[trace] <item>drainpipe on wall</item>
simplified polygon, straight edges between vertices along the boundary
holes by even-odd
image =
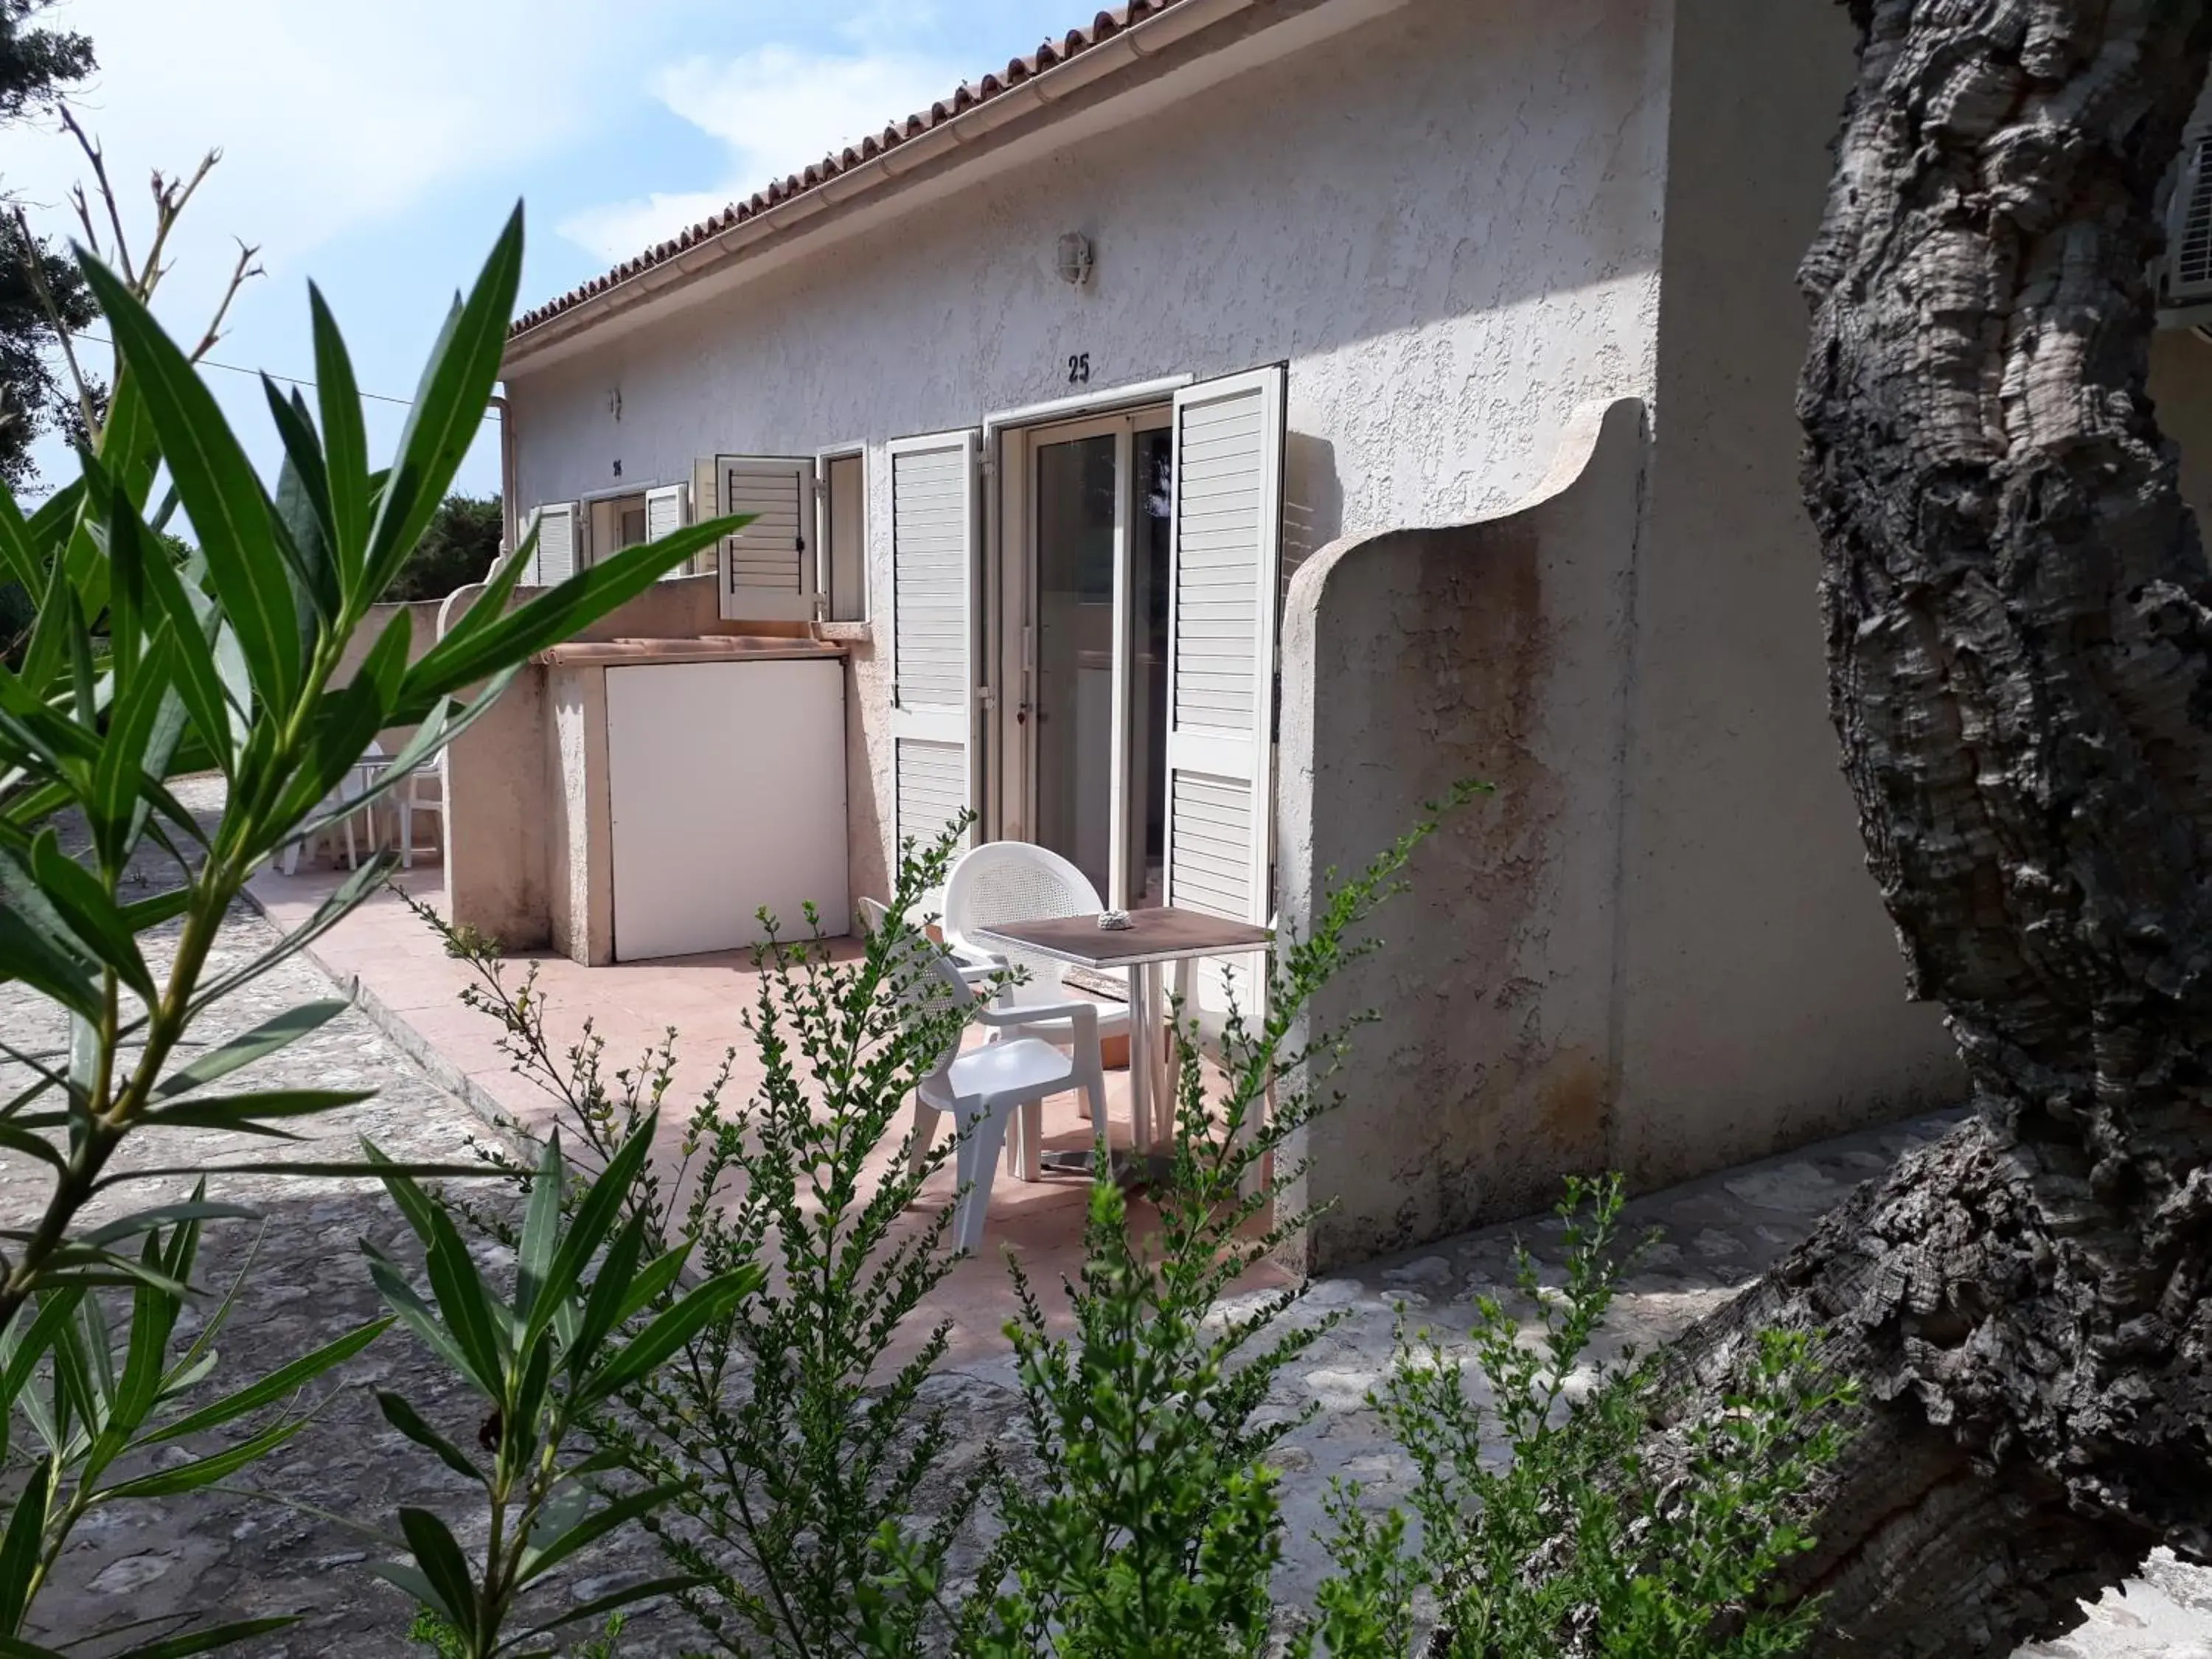
[[[499,411],[501,463],[500,473],[502,521],[500,552],[502,558],[513,551],[518,543],[518,510],[515,498],[516,474],[511,406],[506,396],[494,394],[489,399],[489,405]]]

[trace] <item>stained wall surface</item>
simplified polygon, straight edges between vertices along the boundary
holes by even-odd
[[[1324,988],[1308,1011],[1308,1042],[1371,1012],[1342,1077],[1307,1085],[1344,1092],[1344,1104],[1310,1123],[1299,1149],[1312,1168],[1298,1202],[1323,1212],[1304,1243],[1316,1267],[1361,1259],[1545,1206],[1564,1173],[1607,1167],[1619,901],[1615,880],[1638,513],[1645,459],[1643,405],[1628,398],[1581,410],[1563,439],[1553,472],[1523,503],[1466,525],[1348,538],[1323,550],[1293,579],[1285,622],[1280,896],[1286,923],[1302,930],[1328,905],[1332,872],[1357,872],[1457,782],[1478,780],[1493,792],[1448,817],[1409,866],[1410,889],[1378,912],[1363,934],[1383,945]]]

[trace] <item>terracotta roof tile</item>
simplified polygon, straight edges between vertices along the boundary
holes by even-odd
[[[770,182],[764,189],[563,295],[524,313],[511,326],[511,337],[523,333],[692,246],[814,189],[844,173],[951,120],[1183,0],[1128,0],[1113,11],[1100,10],[1087,28],[1071,28],[1058,43],[1047,40],[1029,57],[1011,60],[1003,75],[988,74],[932,105],[929,110],[887,125],[882,131],[808,167],[804,173]]]

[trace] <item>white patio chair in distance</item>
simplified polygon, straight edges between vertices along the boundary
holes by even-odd
[[[416,846],[413,821],[417,811],[434,813],[439,820],[439,843],[441,854],[447,836],[443,808],[444,750],[441,750],[399,782],[393,792],[400,841],[402,868],[412,869]]]
[[[1047,957],[979,945],[971,937],[975,929],[997,922],[1026,921],[1096,914],[1105,908],[1097,892],[1079,867],[1050,849],[1025,842],[998,842],[971,848],[955,861],[946,882],[943,928],[948,947],[963,963],[1023,969],[1026,980],[1003,987],[997,1001],[1001,1009],[1030,1011],[1015,1030],[1065,1045],[1074,1040],[1072,1023],[1058,1011],[1080,1001],[1063,982],[1068,964]],[[1096,1010],[1098,1036],[1126,1036],[1130,1029],[1127,1000],[1085,1004]],[[1149,1144],[1145,1126],[1133,1126],[1134,1144],[1140,1152]]]
[[[356,817],[366,817],[365,830],[372,853],[376,843],[373,808],[349,811],[331,819],[313,835],[293,840],[279,850],[276,861],[282,874],[295,875],[301,853],[318,839],[329,842],[334,855],[339,841],[343,840],[347,869],[351,871],[358,868],[358,851],[355,836]],[[331,812],[365,794],[368,787],[359,766],[350,767],[335,788],[317,806],[314,816],[320,817]],[[384,759],[381,745],[372,740],[362,756],[363,762]]]
[[[915,1091],[909,1157],[918,1172],[942,1115],[951,1114],[961,1139],[955,1152],[955,1177],[962,1190],[955,1218],[956,1243],[964,1252],[980,1247],[989,1195],[1010,1120],[1018,1115],[1024,1130],[1024,1179],[1035,1179],[1042,1100],[1074,1089],[1086,1095],[1095,1120],[1103,1122],[1104,1083],[1097,1058],[1096,1009],[1086,1002],[1064,1010],[1079,1036],[1072,1054],[1038,1038],[1008,1035],[975,1049],[963,1049],[957,1035]],[[921,958],[908,969],[894,963],[895,991],[903,1008],[919,1015],[963,1010],[969,1020],[1005,1030],[1020,1018],[983,1002],[969,976],[992,971],[963,967],[918,933],[910,948]],[[864,898],[860,907],[870,929],[880,932],[884,915],[882,905]]]

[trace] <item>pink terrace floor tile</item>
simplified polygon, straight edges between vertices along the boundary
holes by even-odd
[[[678,1069],[664,1117],[663,1143],[671,1145],[726,1048],[736,1050],[728,1098],[742,1102],[758,1087],[763,1073],[742,1023],[760,985],[750,951],[586,968],[549,951],[531,951],[506,959],[510,985],[536,966],[550,1038],[562,1048],[580,1039],[586,1018],[606,1045],[606,1070],[634,1065],[672,1024],[678,1029]],[[497,1045],[498,1026],[459,1001],[471,971],[446,956],[436,936],[393,892],[379,890],[313,944],[309,953],[447,1086],[463,1093],[479,1110],[505,1112],[536,1126],[553,1121],[553,1103],[531,1083],[514,1075]],[[1024,1184],[1001,1172],[994,1188],[984,1252],[960,1264],[910,1324],[909,1346],[939,1321],[950,1322],[952,1361],[980,1359],[1005,1350],[1003,1327],[1015,1308],[1003,1251],[1018,1257],[1050,1310],[1060,1307],[1056,1282],[1080,1269],[1085,1183],[1066,1176]],[[251,895],[275,925],[286,932],[307,921],[344,872],[305,866],[293,877],[266,871],[252,882]],[[1048,1149],[1082,1149],[1092,1133],[1069,1095],[1044,1103],[1044,1143]],[[441,873],[431,860],[398,878],[420,901],[442,909]],[[1109,1117],[1116,1145],[1127,1142],[1127,1073],[1107,1073]],[[1131,1224],[1148,1233],[1157,1221],[1149,1206],[1133,1200]],[[954,1186],[949,1167],[936,1176],[929,1195],[948,1200]],[[1286,1282],[1288,1276],[1266,1267],[1252,1276],[1254,1285]],[[872,1156],[877,1164],[896,1152],[896,1135]],[[918,1206],[909,1224],[919,1228],[929,1212]]]

